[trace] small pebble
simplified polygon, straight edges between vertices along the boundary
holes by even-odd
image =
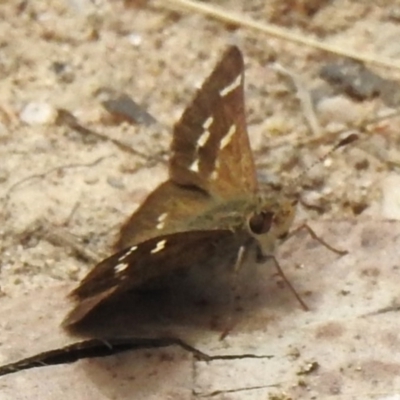
[[[142,43],[142,36],[139,34],[135,33],[132,33],[127,36],[129,43],[135,47],[139,47]]]
[[[382,201],[381,210],[383,218],[400,220],[400,176],[393,174],[391,174],[383,179],[382,186]]]
[[[123,182],[119,179],[114,177],[107,177],[107,182],[110,186],[115,188],[118,189],[123,189],[125,186]]]
[[[29,125],[39,125],[50,124],[55,120],[56,116],[56,110],[51,106],[47,103],[37,102],[29,102],[23,109],[19,115],[21,121]]]

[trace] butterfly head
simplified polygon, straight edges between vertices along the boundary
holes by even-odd
[[[277,242],[286,238],[295,216],[295,211],[296,201],[285,199],[263,199],[260,203],[260,207],[255,211],[250,214],[247,220],[247,226],[250,233],[256,240],[263,256],[268,256],[269,254],[273,254]]]

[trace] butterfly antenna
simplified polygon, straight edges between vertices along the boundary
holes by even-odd
[[[303,179],[303,177],[307,175],[309,171],[315,167],[315,166],[320,164],[324,161],[333,153],[337,150],[350,144],[354,142],[359,139],[359,135],[356,133],[350,133],[349,135],[342,139],[328,151],[324,154],[316,159],[313,163],[306,168],[298,175],[293,179],[290,186],[295,187],[297,186],[299,182]]]
[[[342,130],[339,130],[334,133],[335,136],[341,135],[352,130],[352,133],[350,133],[345,137],[339,140],[337,144],[335,145],[324,154],[316,159],[311,165],[306,168],[296,177],[292,181],[290,186],[295,187],[308,172],[317,165],[322,163],[325,160],[333,153],[337,150],[350,144],[354,142],[360,138],[360,134],[354,132],[356,131],[360,132],[365,133],[369,131],[369,126],[376,124],[380,122],[400,116],[400,108],[391,113],[376,117],[363,122],[350,128],[346,128]],[[311,143],[321,139],[321,136],[310,140],[302,145]]]

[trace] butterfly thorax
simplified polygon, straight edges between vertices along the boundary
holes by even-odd
[[[238,233],[240,235],[246,234],[256,241],[263,255],[267,255],[272,254],[277,243],[287,235],[294,218],[295,209],[292,201],[288,199],[277,198],[276,194],[273,196],[266,196],[265,195],[250,195],[222,202],[216,202],[210,206],[207,210],[188,221],[185,229],[199,229],[203,230],[224,229],[228,229]]]
[[[193,229],[211,230],[214,229],[224,229],[237,230],[245,227],[246,223],[246,216],[257,209],[258,198],[251,196],[242,196],[244,197],[237,198],[227,201],[212,201],[209,207],[199,214],[192,217],[188,222],[186,228]]]

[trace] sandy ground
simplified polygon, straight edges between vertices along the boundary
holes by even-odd
[[[80,258],[62,239],[57,245],[57,235],[64,231],[84,247],[99,255],[108,254],[121,225],[143,199],[147,193],[166,177],[166,163],[147,164],[153,156],[168,149],[171,128],[198,87],[210,72],[227,44],[236,44],[243,50],[246,64],[246,102],[249,132],[262,179],[293,187],[308,206],[301,205],[298,218],[309,221],[353,217],[360,221],[400,218],[400,212],[395,187],[400,185],[398,174],[400,159],[398,134],[400,119],[396,118],[376,124],[355,143],[332,154],[304,175],[299,175],[334,146],[338,138],[330,133],[391,111],[393,104],[389,106],[380,97],[359,102],[344,94],[337,94],[319,76],[320,67],[337,59],[332,55],[249,30],[227,25],[193,13],[172,11],[163,2],[141,1],[40,0],[33,2],[0,2],[0,149],[1,249],[0,280],[2,296],[13,297],[61,283],[77,282],[93,264]],[[298,33],[316,37],[329,43],[395,60],[400,56],[400,3],[392,1],[366,2],[343,0],[317,2],[309,1],[251,1],[225,0],[217,3],[222,7],[262,21],[269,21]],[[128,94],[166,128],[154,130],[144,125],[133,125],[111,117],[101,104],[104,89]],[[277,62],[287,68],[306,91],[312,94],[322,139],[312,142],[316,135],[306,122],[302,105],[291,82],[274,68]],[[56,118],[59,108],[70,111],[83,126],[102,134],[103,138],[79,132]],[[386,79],[400,79],[400,71],[374,67],[373,71]],[[122,149],[111,140],[121,141],[133,150]]]

